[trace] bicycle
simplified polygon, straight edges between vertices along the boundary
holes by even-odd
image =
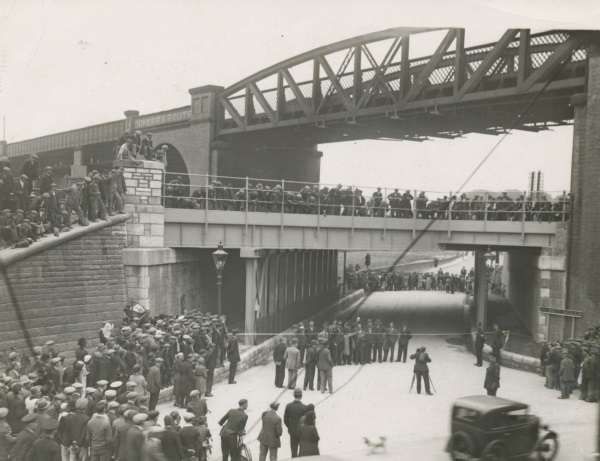
[[[238,434],[238,447],[241,461],[252,461],[252,457],[250,451],[244,443],[243,438],[244,434],[245,436],[245,431]]]

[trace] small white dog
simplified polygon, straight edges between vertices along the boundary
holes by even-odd
[[[379,436],[378,441],[373,441],[366,437],[363,438],[365,444],[369,447],[369,454],[373,454],[377,452],[378,449],[381,449],[382,453],[386,451],[386,437],[380,437]]]

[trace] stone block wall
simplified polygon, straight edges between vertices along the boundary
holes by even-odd
[[[162,186],[162,179],[164,171],[163,163],[145,161],[141,162],[122,161],[115,162],[116,166],[124,167],[124,175],[127,188],[124,210],[132,216],[127,225],[127,242],[129,247],[160,248],[164,247],[164,212],[161,204]]]
[[[84,336],[91,344],[98,342],[98,332],[103,322],[121,319],[126,301],[125,271],[122,262],[122,251],[126,245],[126,224],[123,222],[97,230],[97,224],[85,229],[86,234],[37,252],[35,247],[30,247],[28,256],[8,265],[7,269],[8,277],[17,299],[16,307],[23,315],[26,330],[33,339],[34,346],[42,345],[49,340],[57,340],[57,350],[66,352],[70,356],[76,348],[78,339]],[[13,347],[28,354],[24,333],[15,313],[15,309],[8,295],[8,289],[4,277],[0,279],[0,351],[5,352]],[[48,237],[40,244],[54,243],[54,237]],[[58,238],[66,240],[71,236],[67,233]]]

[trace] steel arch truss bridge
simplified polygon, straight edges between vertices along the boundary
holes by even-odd
[[[574,93],[584,92],[587,61],[585,47],[590,35],[588,31],[555,31],[533,34],[527,29],[509,29],[494,43],[466,48],[464,29],[428,29],[396,28],[346,40],[299,55],[255,74],[219,93],[217,135],[222,139],[234,139],[238,134],[259,131],[288,132],[318,144],[353,139],[393,139],[421,141],[430,137],[453,138],[469,132],[497,134],[519,122],[514,128],[529,131],[545,130],[550,126],[569,123],[573,116],[568,100]],[[518,120],[519,115],[531,100],[548,84],[536,103]],[[423,42],[436,49],[432,55],[420,55]]]

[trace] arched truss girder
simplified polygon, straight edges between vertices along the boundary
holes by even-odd
[[[353,123],[362,118],[388,114],[418,112],[447,107],[458,107],[475,103],[533,95],[552,77],[549,91],[579,91],[584,87],[586,66],[586,44],[590,36],[588,31],[557,30],[533,34],[527,29],[509,29],[494,43],[465,48],[465,30],[456,28],[434,29],[395,28],[346,40],[310,51],[265,69],[223,90],[218,97],[217,136],[284,127],[314,126],[337,121]],[[433,32],[440,36],[435,53],[429,56],[411,58],[410,41],[417,34]]]

